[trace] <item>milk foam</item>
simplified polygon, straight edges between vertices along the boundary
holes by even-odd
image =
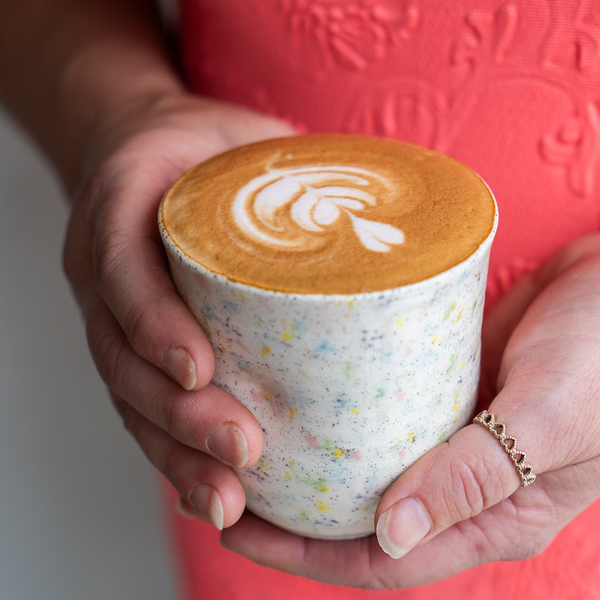
[[[181,177],[167,193],[160,208],[164,229],[182,251],[201,265],[234,281],[272,290],[293,293],[350,294],[390,289],[422,280],[453,267],[475,252],[492,230],[495,212],[493,197],[479,177],[456,161],[425,148],[386,139],[332,134],[318,134],[270,140],[236,148],[207,160]]]
[[[343,215],[351,220],[354,231],[366,250],[377,252],[389,252],[392,245],[402,244],[405,238],[401,230],[388,224],[357,217],[353,212],[377,205],[378,199],[367,191],[373,180],[378,180],[388,191],[390,186],[384,177],[362,168],[338,166],[319,166],[282,169],[268,168],[267,173],[252,180],[236,194],[232,207],[233,221],[244,234],[255,242],[284,249],[291,247],[310,247],[311,234],[322,233]],[[287,207],[292,221],[298,226],[293,230],[286,230],[278,213]]]

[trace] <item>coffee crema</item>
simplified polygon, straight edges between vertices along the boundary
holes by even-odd
[[[162,223],[167,234],[184,253],[201,265],[234,281],[271,290],[292,293],[353,294],[394,288],[421,281],[455,266],[473,254],[494,228],[495,204],[489,189],[477,175],[456,161],[431,150],[393,140],[340,134],[320,134],[270,140],[236,148],[207,160],[180,177],[165,195],[161,208]]]

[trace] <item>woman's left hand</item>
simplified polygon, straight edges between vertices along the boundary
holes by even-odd
[[[430,583],[490,561],[525,559],[539,554],[565,525],[600,496],[600,342],[600,234],[583,238],[562,250],[541,269],[518,283],[501,301],[484,324],[482,395],[483,404],[518,442],[517,448],[527,453],[526,460],[537,475],[535,483],[523,489],[516,469],[496,438],[480,424],[469,425],[419,459],[390,486],[380,501],[375,518],[377,536],[342,542],[305,539],[280,530],[247,512],[238,523],[223,532],[222,545],[265,566],[329,583],[375,589],[411,587]]]

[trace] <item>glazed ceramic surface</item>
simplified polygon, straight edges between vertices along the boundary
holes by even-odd
[[[496,229],[497,216],[493,231],[475,253],[462,263],[432,278],[393,290],[353,295],[286,294],[241,284],[209,271],[180,251],[160,224],[172,274],[179,293],[207,333],[216,354],[216,368],[213,382],[241,401],[252,411],[264,430],[265,442],[263,455],[253,467],[237,472],[246,491],[248,509],[271,523],[304,536],[334,539],[358,538],[374,532],[374,512],[384,490],[419,457],[470,422],[475,405],[479,377],[481,329],[489,252]]]

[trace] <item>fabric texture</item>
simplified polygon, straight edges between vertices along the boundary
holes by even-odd
[[[238,103],[286,119],[301,132],[348,132],[391,137],[430,147],[456,158],[480,174],[494,191],[500,210],[500,225],[491,256],[487,301],[488,310],[519,279],[573,239],[600,229],[600,3],[590,0],[196,0],[180,0],[180,30],[182,57],[187,80],[192,91]],[[372,592],[324,585],[264,568],[220,548],[216,530],[174,515],[171,521],[188,599],[236,599],[325,598],[338,599],[386,598],[423,600],[437,598],[504,598],[519,592],[530,598],[600,599],[600,503],[596,503],[565,528],[542,555],[527,561],[486,565],[423,588],[385,592]]]

